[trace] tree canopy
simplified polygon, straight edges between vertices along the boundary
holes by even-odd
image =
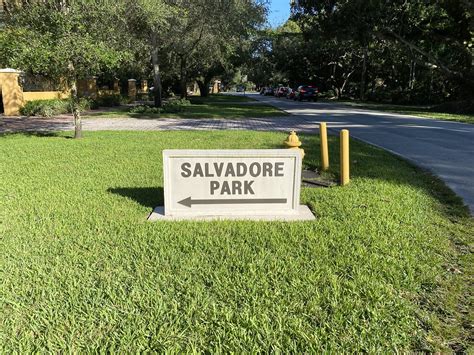
[[[40,74],[46,77],[62,79],[66,87],[70,88],[76,129],[75,136],[81,137],[81,123],[77,97],[77,81],[102,72],[111,71],[119,67],[122,60],[130,54],[121,46],[120,37],[115,34],[114,29],[121,21],[123,13],[122,3],[106,0],[97,1],[87,0],[77,0],[69,2],[50,0],[23,2],[15,2],[8,7],[7,21],[0,38],[1,48],[8,48],[0,58],[3,66],[9,66],[35,74]]]
[[[129,72],[140,73],[144,78],[153,77],[155,106],[162,106],[162,75],[172,79],[177,78],[180,83],[182,96],[186,96],[186,85],[189,80],[198,80],[201,84],[201,94],[207,94],[207,87],[211,79],[232,65],[242,45],[256,29],[265,22],[266,4],[259,0],[55,0],[27,0],[22,1],[4,0],[4,25],[0,33],[0,67],[15,67],[26,72],[63,80],[71,90],[76,126],[76,136],[80,137],[80,113],[77,107],[76,80],[102,74],[117,75]]]
[[[404,103],[432,103],[450,100],[471,99],[474,91],[473,50],[472,3],[464,0],[423,1],[333,0],[318,1],[310,0],[298,0],[293,3],[291,18],[284,26],[261,34],[253,60],[253,68],[263,67],[267,70],[252,70],[256,81],[265,84],[288,83],[293,86],[310,82],[333,92],[336,97],[344,96]]]
[[[451,100],[471,100],[474,92],[472,3],[467,0],[413,1],[349,0],[299,0],[293,2],[291,18],[277,29],[264,28],[267,12],[267,1],[260,0],[4,0],[2,26],[0,33],[0,66],[16,68],[31,73],[65,80],[73,92],[76,80],[93,75],[123,76],[134,75],[144,78],[153,78],[154,106],[162,106],[162,93],[172,87],[184,98],[188,82],[197,81],[204,96],[210,83],[216,77],[228,80],[246,77],[259,86],[284,84],[294,86],[313,83],[337,97],[346,97],[405,103],[433,103]]]

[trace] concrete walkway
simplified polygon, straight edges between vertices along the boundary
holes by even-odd
[[[103,130],[224,130],[235,129],[240,130],[285,131],[292,130],[317,133],[318,122],[326,121],[330,129],[334,133],[343,128],[349,129],[352,136],[395,153],[436,174],[454,191],[461,196],[474,215],[474,125],[426,119],[410,116],[357,109],[344,105],[329,103],[309,103],[252,95],[261,102],[271,104],[292,114],[292,116],[265,118],[233,119],[144,119],[122,118],[103,118],[85,119],[83,123],[84,130],[92,131]],[[0,119],[0,133],[27,131],[48,131],[71,130],[73,126],[71,117],[62,117],[57,119],[9,118]]]
[[[292,129],[299,131],[314,132],[317,126],[311,118],[303,117],[284,116],[280,117],[237,119],[177,119],[173,118],[153,119],[117,118],[105,118],[83,119],[83,129],[89,131],[114,130],[233,130],[284,131],[286,132]],[[56,119],[14,118],[7,118],[3,119],[3,124],[0,123],[0,133],[29,132],[43,132],[73,130],[73,126],[72,117],[63,117]]]

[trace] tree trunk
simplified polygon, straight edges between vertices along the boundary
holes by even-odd
[[[75,78],[72,82],[71,89],[71,109],[73,114],[74,120],[74,138],[77,139],[82,138],[82,123],[81,114],[79,109],[79,105],[77,93],[77,81]]]
[[[153,78],[154,88],[153,92],[154,98],[154,107],[162,107],[162,91],[161,78],[159,64],[159,60],[158,53],[159,51],[157,37],[153,32],[152,37],[152,54],[151,52],[153,71]]]
[[[208,90],[209,82],[211,81],[203,80],[205,81],[197,80],[198,85],[200,90],[200,96],[203,97],[208,97],[209,89]]]
[[[340,97],[340,94],[339,89],[337,83],[336,76],[336,72],[337,62],[334,62],[332,70],[331,81],[331,85],[333,89],[335,92],[336,96],[339,100]]]
[[[355,69],[351,71],[346,77],[340,90],[340,92],[341,98],[344,92],[344,90],[352,74],[354,73]]]
[[[360,92],[360,100],[365,100],[366,77],[367,69],[368,46],[369,45],[365,45],[363,49],[362,72],[361,70]]]
[[[180,95],[181,99],[185,99],[187,96],[187,84],[186,65],[186,57],[184,56],[180,56]]]

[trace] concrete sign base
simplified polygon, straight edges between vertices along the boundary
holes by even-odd
[[[311,220],[316,219],[307,206],[300,206],[301,165],[301,152],[291,149],[266,149],[262,150],[163,150],[164,207],[157,207],[147,220],[229,220],[292,221]]]
[[[190,221],[201,221],[224,220],[241,220],[264,221],[308,221],[317,219],[306,205],[299,205],[297,212],[269,215],[229,215],[225,216],[221,215],[210,215],[188,216],[168,216],[164,214],[164,206],[156,207],[148,217],[148,221],[181,221],[185,220]]]

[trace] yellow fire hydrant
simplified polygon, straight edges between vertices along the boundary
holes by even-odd
[[[286,141],[283,142],[290,148],[288,149],[295,149],[299,151],[301,155],[302,159],[303,159],[305,154],[304,149],[300,148],[299,148],[302,144],[302,142],[300,141],[298,136],[297,136],[295,131],[291,131]]]

